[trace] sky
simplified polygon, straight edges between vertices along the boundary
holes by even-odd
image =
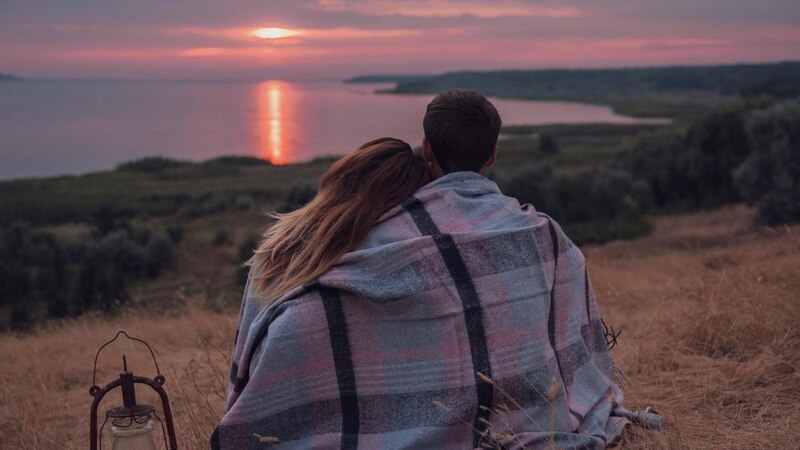
[[[800,59],[800,0],[283,0],[0,0],[0,71],[35,78],[328,79],[364,74],[437,73],[448,71],[517,68],[652,66],[683,64],[758,62]]]

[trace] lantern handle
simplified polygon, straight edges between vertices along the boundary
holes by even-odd
[[[93,372],[92,391],[96,386],[96,376],[97,362],[100,354],[104,348],[118,339],[122,335],[123,335],[130,340],[136,341],[145,345],[148,349],[153,359],[157,374],[156,380],[159,384],[163,384],[164,377],[162,376],[152,347],[145,341],[141,339],[129,336],[125,330],[119,330],[115,337],[104,344],[97,351],[94,362]]]

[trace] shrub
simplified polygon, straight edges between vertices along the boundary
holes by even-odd
[[[739,195],[733,185],[733,172],[750,153],[745,127],[745,111],[739,107],[711,112],[689,129],[687,136],[686,173],[694,187],[695,204],[699,206],[717,206],[739,200]]]
[[[238,274],[238,282],[240,286],[244,286],[246,284],[250,267],[244,265],[252,256],[260,241],[260,237],[256,235],[250,235],[240,244],[238,258],[236,262],[239,267]]]
[[[800,102],[786,102],[756,113],[748,120],[747,127],[749,142],[754,150],[752,155],[736,170],[735,177],[736,186],[744,199],[758,208],[759,220],[769,224],[793,222],[800,220]]]
[[[641,215],[651,203],[650,189],[643,182],[635,180],[626,172],[614,169],[603,172],[591,171],[570,177],[555,177],[548,166],[526,166],[512,174],[503,188],[503,192],[519,199],[521,203],[532,203],[536,209],[548,214],[565,226],[572,239],[577,243],[598,243],[620,238],[628,238],[638,236],[649,231],[649,224]]]
[[[546,154],[553,155],[559,153],[559,147],[557,142],[554,137],[548,134],[541,134],[538,139],[539,151]]]
[[[516,198],[522,203],[532,203],[538,210],[547,211],[554,211],[558,206],[554,203],[555,197],[555,187],[552,170],[549,166],[535,165],[528,165],[514,172],[504,180],[501,177],[500,181],[503,182],[502,189],[505,194]]]
[[[11,312],[9,319],[11,329],[17,331],[23,331],[29,329],[33,324],[33,318],[29,308],[23,305],[21,305],[14,308]]]
[[[176,225],[171,225],[167,227],[167,234],[172,241],[177,245],[182,241],[184,233],[183,227],[179,224],[174,224]]]
[[[212,242],[214,246],[220,246],[225,244],[229,242],[229,234],[227,230],[223,229],[218,229],[215,234]]]
[[[316,188],[311,184],[307,182],[300,182],[294,184],[285,195],[283,200],[276,211],[283,213],[290,212],[303,206],[313,199],[316,194]]]
[[[158,277],[164,269],[173,265],[176,258],[176,249],[174,243],[168,236],[162,234],[155,237],[148,245],[146,249],[146,272],[147,276],[154,278]]]
[[[93,211],[90,218],[93,229],[99,236],[103,236],[109,233],[113,230],[117,228],[118,224],[120,223],[119,218],[121,215],[114,207],[108,204],[102,204]]]
[[[202,211],[203,215],[208,215],[217,213],[225,211],[227,209],[229,201],[228,197],[223,194],[215,193],[209,197],[203,202],[202,207]]]
[[[204,161],[204,164],[214,164],[238,166],[261,166],[272,165],[269,161],[257,157],[245,155],[231,155],[229,156],[223,156]]]
[[[695,194],[694,183],[687,174],[686,165],[686,138],[684,133],[674,129],[663,129],[650,133],[646,133],[640,136],[632,150],[622,155],[619,160],[615,162],[614,166],[629,173],[648,186],[651,193],[654,206],[664,209],[681,209],[688,206]]]
[[[184,161],[180,161],[168,158],[160,157],[145,157],[135,160],[121,163],[114,169],[117,171],[144,172],[159,172],[168,169],[189,165],[191,163]]]
[[[254,200],[252,196],[248,195],[238,195],[234,200],[233,205],[235,209],[242,210],[250,210],[254,204]]]

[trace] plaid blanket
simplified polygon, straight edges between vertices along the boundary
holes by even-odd
[[[617,437],[633,415],[620,407],[624,395],[611,379],[613,364],[606,344],[604,330],[581,252],[549,217],[502,194],[495,183],[475,173],[460,172],[447,175],[422,188],[406,202],[385,214],[363,242],[314,283],[295,289],[267,307],[247,285],[235,345],[224,416],[211,438],[211,448],[453,448],[603,448]]]

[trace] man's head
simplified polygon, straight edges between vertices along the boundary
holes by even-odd
[[[482,95],[472,90],[454,89],[439,94],[429,103],[423,122],[425,138],[423,142],[425,159],[432,164],[435,175],[440,176],[444,174],[459,171],[470,171],[479,172],[484,168],[492,165],[496,155],[496,145],[502,122],[496,108]]]

